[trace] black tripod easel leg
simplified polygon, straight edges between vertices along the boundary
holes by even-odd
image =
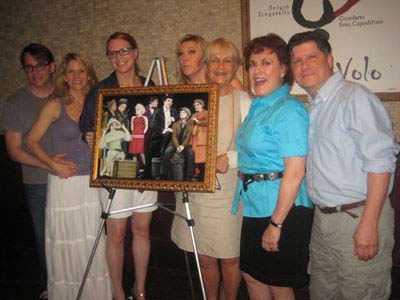
[[[87,266],[82,280],[80,286],[77,296],[75,299],[78,300],[81,298],[82,294],[86,281],[88,275],[94,258],[95,253],[97,249],[100,238],[103,232],[106,220],[109,216],[110,209],[112,201],[114,197],[116,190],[117,189],[113,188],[104,187],[109,193],[108,201],[107,204],[105,212],[103,210],[101,217],[102,218],[101,222],[94,244],[92,248],[91,254],[89,258]]]

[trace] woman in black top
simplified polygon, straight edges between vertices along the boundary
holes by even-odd
[[[92,147],[93,137],[93,133],[95,125],[95,111],[97,106],[98,90],[102,88],[135,87],[144,85],[145,78],[138,74],[139,70],[137,62],[138,54],[137,44],[134,38],[129,34],[122,32],[116,32],[109,37],[107,41],[107,55],[114,70],[110,76],[101,81],[90,90],[86,100],[80,120],[80,128],[89,146]],[[132,291],[135,300],[145,300],[145,285],[150,249],[150,234],[149,230],[152,214],[156,207],[156,205],[148,208],[133,211],[133,221],[131,227],[133,234],[132,247],[135,269],[135,281]],[[129,211],[127,214],[123,213],[110,216],[107,220],[107,238],[106,247],[107,261],[111,279],[114,289],[114,300],[122,300],[126,298],[122,285],[122,277],[124,250],[124,240],[126,232],[126,225],[127,219],[131,214]],[[117,190],[111,207],[111,211],[149,203],[153,203],[157,201],[157,192],[149,191],[144,191],[142,194],[132,190]],[[155,85],[151,80],[149,85]]]

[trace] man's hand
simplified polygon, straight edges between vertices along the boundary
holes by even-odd
[[[354,255],[358,256],[359,260],[367,261],[375,257],[378,252],[378,233],[377,226],[373,224],[368,224],[364,222],[360,222],[353,237],[354,243]]]
[[[63,158],[68,155],[66,154],[68,153],[63,153],[61,154],[57,154],[52,157],[53,164],[52,169],[52,173],[56,175],[60,178],[63,179],[76,175],[78,168],[77,164],[74,163]]]

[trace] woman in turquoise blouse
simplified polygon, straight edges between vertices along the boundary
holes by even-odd
[[[289,93],[293,79],[290,67],[290,58],[286,43],[278,36],[272,33],[252,40],[245,50],[245,66],[248,71],[253,92],[257,96],[252,102],[249,113],[236,134],[236,145],[238,153],[239,177],[232,212],[236,212],[240,200],[244,204],[240,255],[240,265],[251,299],[276,299],[295,300],[293,288],[305,285],[307,281],[308,246],[312,220],[311,202],[308,197],[304,180],[307,149],[307,137],[309,122],[307,111],[303,104]]]

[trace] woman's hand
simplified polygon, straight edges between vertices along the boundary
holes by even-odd
[[[85,135],[85,140],[88,145],[90,150],[94,149],[93,148],[93,142],[94,132],[87,132]],[[105,129],[103,129],[103,134],[105,133]]]
[[[273,214],[272,213],[271,219],[278,223],[282,224],[286,218],[294,203],[300,187],[302,180],[305,175],[305,157],[288,157],[284,158],[285,170],[280,184],[277,204]],[[262,246],[265,250],[274,252],[279,251],[278,243],[280,239],[281,232],[281,228],[276,227],[271,224],[269,224],[264,233],[262,239]]]
[[[55,176],[56,174],[59,178],[63,179],[76,175],[78,168],[77,164],[74,163],[63,158],[67,155],[67,153],[63,153],[61,154],[57,154],[52,157],[52,164],[51,171]]]
[[[261,244],[262,248],[266,250],[266,251],[275,252],[279,251],[279,245],[278,245],[280,238],[281,232],[281,228],[278,228],[270,224],[264,232],[262,238]]]
[[[223,174],[227,172],[229,168],[229,161],[228,157],[226,153],[222,154],[217,157],[216,165],[216,169],[217,173],[221,173]]]

